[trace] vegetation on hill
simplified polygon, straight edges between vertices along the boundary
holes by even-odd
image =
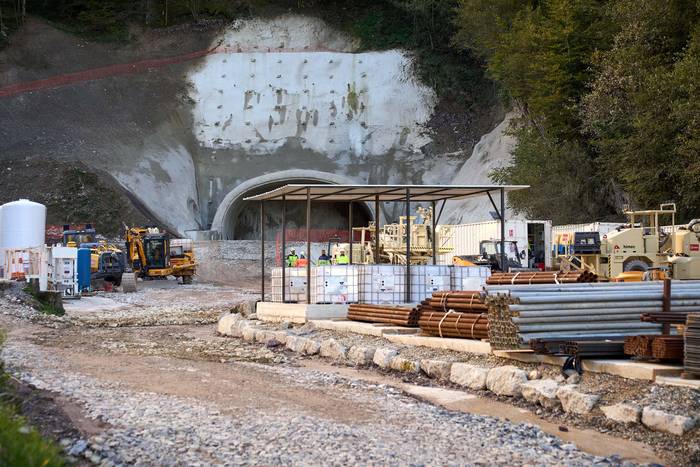
[[[159,27],[185,22],[272,15],[291,12],[316,15],[359,38],[363,49],[408,48],[416,52],[421,77],[435,88],[444,101],[454,103],[483,123],[486,108],[496,108],[500,97],[521,114],[512,129],[518,141],[511,165],[493,174],[496,181],[531,185],[532,189],[512,194],[511,206],[529,216],[563,222],[616,219],[623,203],[649,208],[667,201],[677,202],[682,220],[697,216],[700,197],[700,112],[698,101],[700,74],[700,0],[213,0],[0,0],[4,27],[0,25],[0,41],[20,22],[24,9],[72,31],[95,38],[128,40],[129,24]]]

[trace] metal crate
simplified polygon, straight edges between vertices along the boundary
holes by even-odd
[[[365,265],[359,266],[360,270],[359,275],[359,303],[376,304],[399,304],[405,302],[406,285],[405,280],[405,266],[387,265]]]
[[[485,283],[487,278],[491,275],[491,271],[489,267],[485,266],[449,266],[451,270],[451,289],[468,291],[481,289]]]

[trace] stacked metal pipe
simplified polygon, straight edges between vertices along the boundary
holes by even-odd
[[[640,314],[661,312],[663,302],[663,284],[659,282],[637,282],[633,283],[575,283],[556,285],[490,285],[485,286],[487,294],[485,299],[489,310],[489,337],[492,347],[499,349],[512,349],[527,348],[533,339],[565,340],[574,341],[587,338],[618,340],[630,335],[661,334],[661,324],[640,322]],[[671,311],[700,311],[700,281],[673,281],[670,300]]]
[[[349,304],[347,317],[351,320],[374,323],[391,324],[399,326],[414,327],[418,326],[418,312],[413,308],[388,305]]]
[[[479,339],[488,339],[488,329],[487,306],[483,301],[482,292],[478,291],[450,291],[448,292],[436,292],[429,298],[423,301],[418,307],[419,315],[418,324],[422,331],[429,334],[444,337]]]
[[[700,377],[700,314],[689,314],[687,317],[684,339],[684,364],[686,376],[691,377]]]
[[[589,282],[596,282],[598,278],[596,274],[586,271],[573,271],[569,272],[551,271],[527,271],[523,272],[493,273],[486,281],[486,285],[502,285],[559,284]]]

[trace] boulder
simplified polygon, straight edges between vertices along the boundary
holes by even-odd
[[[241,320],[241,315],[232,313],[228,313],[220,316],[217,326],[217,332],[222,335],[231,336],[231,327],[239,321]]]
[[[360,365],[367,365],[372,363],[375,352],[375,348],[368,346],[356,345],[351,347],[348,353],[348,358],[354,363]]]
[[[416,373],[420,372],[420,365],[419,361],[415,360],[410,360],[400,356],[395,356],[391,361],[390,367],[394,370],[404,372]]]
[[[479,390],[486,389],[486,381],[489,370],[485,368],[466,363],[453,363],[451,367],[450,376],[449,380],[454,383],[472,389]]]
[[[449,380],[452,364],[452,362],[445,361],[441,360],[425,359],[420,361],[420,367],[423,372],[430,377],[435,379],[442,380]]]
[[[374,354],[373,359],[374,364],[375,364],[381,368],[385,368],[386,369],[391,367],[391,361],[399,354],[395,349],[387,348],[381,347],[383,348],[377,348]]]
[[[249,342],[254,342],[256,334],[258,331],[257,329],[251,326],[245,326],[241,331],[242,336],[244,341]]]
[[[540,371],[536,369],[534,369],[528,373],[528,379],[531,380],[537,380],[542,378],[542,375]]]
[[[282,331],[278,331],[258,330],[255,335],[255,341],[264,344],[269,347],[273,347],[282,346],[286,345],[287,334]]]
[[[347,348],[336,340],[332,338],[331,339],[322,340],[319,352],[321,356],[337,360],[341,360],[346,358],[347,352]]]
[[[318,340],[312,339],[307,338],[303,349],[303,353],[307,355],[314,355],[318,354],[320,350],[321,344]]]
[[[642,414],[641,420],[644,425],[653,430],[664,432],[680,436],[693,429],[698,424],[698,418],[689,416],[672,414],[661,410],[650,407],[644,407]]]
[[[487,375],[486,384],[488,389],[498,395],[513,396],[519,396],[521,393],[521,385],[527,381],[527,373],[521,369],[510,365],[490,369]]]
[[[599,395],[586,394],[578,391],[574,385],[565,385],[558,388],[556,395],[560,401],[565,412],[580,414],[586,414],[590,413],[600,399]]]
[[[289,335],[287,338],[285,345],[286,345],[286,348],[294,352],[302,352],[305,347],[308,340],[307,338],[296,336]]]
[[[608,419],[619,422],[626,423],[639,423],[641,419],[642,410],[640,406],[634,404],[624,403],[619,403],[613,405],[605,406],[601,406],[602,411]]]
[[[521,384],[521,391],[523,398],[532,403],[540,405],[544,407],[551,408],[557,407],[560,403],[556,395],[557,390],[559,386],[555,380],[551,379],[535,379]]]
[[[251,326],[250,321],[242,319],[232,324],[230,330],[230,334],[232,337],[236,337],[240,338],[243,337],[243,330]]]

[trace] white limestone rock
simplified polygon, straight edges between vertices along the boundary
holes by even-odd
[[[653,430],[659,431],[681,436],[698,425],[698,417],[671,414],[667,412],[649,407],[644,407],[641,420],[644,425]]]
[[[608,419],[623,423],[639,423],[641,419],[642,409],[640,406],[628,403],[619,403],[613,405],[605,406],[601,406],[602,411]]]
[[[471,389],[480,390],[486,389],[486,381],[489,369],[466,363],[453,363],[451,367],[450,376],[449,380],[454,383]]]
[[[452,362],[445,361],[441,360],[425,359],[420,361],[420,366],[422,371],[427,375],[432,378],[440,380],[449,380],[452,364]]]
[[[491,368],[487,374],[486,385],[488,389],[496,394],[515,397],[521,395],[521,387],[523,383],[527,382],[527,373],[523,370],[511,365]]]
[[[332,359],[337,360],[342,360],[346,358],[347,354],[347,350],[346,346],[334,339],[332,337],[331,339],[322,340],[319,352],[321,356]]]
[[[404,372],[415,373],[420,373],[420,365],[419,361],[414,360],[410,360],[403,357],[397,356],[392,359],[390,366],[393,370]]]
[[[580,414],[587,414],[591,412],[601,397],[597,395],[583,393],[577,390],[577,386],[571,385],[565,385],[558,388],[556,395],[560,401],[565,412]]]
[[[376,348],[368,346],[356,345],[351,347],[348,353],[348,358],[354,363],[360,365],[367,365],[372,363]]]
[[[373,357],[373,361],[378,367],[387,369],[391,367],[391,362],[398,354],[397,350],[390,348],[381,347],[376,349]]]
[[[521,384],[521,391],[523,398],[532,403],[540,405],[544,407],[551,408],[557,407],[560,403],[556,395],[557,390],[559,386],[555,380],[551,379],[535,379]]]

